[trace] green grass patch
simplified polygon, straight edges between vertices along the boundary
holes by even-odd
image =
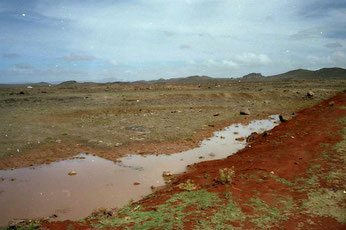
[[[289,200],[291,199],[289,197],[285,198],[281,197],[282,200],[278,202],[284,205],[281,206],[283,207],[274,207],[270,206],[264,201],[260,199],[256,198],[251,198],[250,201],[249,206],[253,207],[256,214],[250,217],[250,222],[254,223],[259,229],[266,229],[271,228],[274,226],[279,226],[280,222],[288,219],[291,211],[293,208],[293,202]]]
[[[280,177],[278,175],[266,173],[265,172],[264,177],[268,177],[273,178],[278,182],[282,184],[289,185],[287,186],[292,186],[296,184],[290,181]]]
[[[204,219],[199,220],[199,224],[195,227],[198,229],[214,229],[218,230],[225,229],[242,229],[239,227],[235,227],[229,224],[232,222],[237,222],[242,226],[241,222],[242,223],[246,218],[246,217],[240,208],[234,201],[231,192],[226,192],[223,196],[227,199],[227,203],[217,209],[213,214],[213,215],[208,218],[208,220]]]
[[[130,227],[133,229],[183,229],[183,221],[185,217],[194,214],[198,214],[199,218],[203,218],[204,213],[202,210],[218,206],[221,201],[217,194],[208,192],[204,190],[200,190],[196,191],[186,191],[175,194],[163,204],[157,206],[155,210],[146,210],[141,206],[134,207],[131,205],[124,208],[119,211],[119,215],[114,217],[106,217],[99,219],[95,227],[101,228],[106,227],[114,227],[135,225]],[[194,207],[193,211],[187,211],[188,207]]]
[[[341,223],[346,223],[346,202],[345,195],[343,191],[339,190],[335,192],[330,189],[321,188],[308,193],[308,199],[304,202],[303,207],[307,210],[304,212],[313,215],[328,217],[334,218],[336,220]]]

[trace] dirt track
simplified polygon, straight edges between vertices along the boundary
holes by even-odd
[[[298,112],[297,117],[276,127],[265,136],[261,135],[257,137],[250,147],[226,159],[199,163],[190,167],[189,172],[183,174],[173,183],[163,190],[156,193],[139,202],[130,205],[114,216],[104,215],[89,219],[85,223],[68,221],[43,224],[49,229],[64,229],[71,225],[78,229],[86,229],[92,225],[112,228],[135,227],[140,228],[153,221],[163,219],[167,221],[153,223],[159,228],[177,228],[181,226],[186,229],[200,228],[205,229],[227,228],[256,229],[268,228],[281,229],[346,229],[345,189],[346,173],[345,157],[346,93],[342,93],[314,107]],[[178,206],[184,204],[186,196],[194,198],[194,194],[200,195],[206,193],[216,195],[218,202],[211,204],[206,208],[199,208],[198,204],[191,204],[187,206]],[[235,177],[230,185],[223,185],[215,181],[219,168],[229,168],[235,166]],[[176,186],[189,180],[198,187],[198,191],[185,192]],[[145,221],[136,221],[141,214],[149,215]],[[183,213],[178,212],[177,207],[183,208]],[[173,202],[173,197],[181,197]],[[168,211],[162,208],[169,206]],[[161,217],[156,219],[155,213]],[[333,100],[334,106],[330,105]]]

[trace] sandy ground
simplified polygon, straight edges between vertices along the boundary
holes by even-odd
[[[167,154],[182,151],[198,145],[199,141],[211,135],[213,131],[218,130],[234,122],[247,122],[253,119],[263,118],[268,115],[281,113],[286,114],[311,106],[345,89],[346,81],[334,81],[241,83],[231,83],[198,85],[139,85],[113,84],[97,85],[93,84],[65,86],[44,86],[28,89],[24,87],[14,88],[0,88],[0,132],[2,136],[0,140],[0,169],[23,167],[56,161],[68,158],[79,153],[91,153],[112,160],[116,159],[127,154]],[[248,116],[242,116],[238,113],[244,108],[249,108],[252,113]],[[306,97],[307,90],[312,90],[315,94],[313,98]]]

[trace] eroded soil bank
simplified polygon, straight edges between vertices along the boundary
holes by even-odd
[[[140,201],[131,204],[120,210],[103,210],[82,221],[72,222],[73,221],[31,223],[32,228],[40,226],[49,229],[90,229],[90,227],[113,229],[262,229],[270,228],[277,229],[346,229],[345,159],[346,149],[346,94],[342,93],[314,107],[300,111],[295,118],[276,127],[269,133],[257,137],[249,147],[236,154],[225,159],[199,163],[192,166],[189,172],[185,173],[164,189],[155,193]],[[218,181],[220,176],[219,169],[234,167],[235,174],[230,183],[223,184]]]

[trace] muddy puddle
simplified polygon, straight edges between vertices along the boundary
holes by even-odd
[[[203,161],[225,158],[245,147],[245,141],[235,141],[236,138],[249,136],[252,132],[263,132],[277,126],[278,116],[272,116],[265,120],[255,120],[248,125],[234,124],[219,132],[215,132],[213,137],[200,143],[200,147],[172,155],[155,155],[143,156],[133,155],[121,158],[121,162],[116,163],[91,155],[78,155],[79,159],[72,159],[41,166],[11,170],[0,170],[0,226],[6,226],[10,220],[17,219],[39,218],[57,215],[56,220],[70,219],[74,220],[88,216],[94,210],[102,207],[107,208],[120,207],[128,203],[131,199],[137,200],[151,193],[151,186],[161,186],[165,183],[162,177],[163,171],[169,171],[173,173],[181,173],[185,170],[187,165]],[[68,176],[69,171],[75,171],[78,175]],[[136,181],[139,185],[133,185]]]

